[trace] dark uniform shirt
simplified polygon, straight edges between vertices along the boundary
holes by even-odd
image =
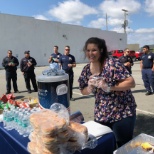
[[[13,56],[10,57],[6,56],[3,60],[2,65],[5,69],[5,70],[9,72],[13,72],[17,70],[17,66],[19,65],[19,62],[17,58]],[[13,63],[16,65],[14,66],[9,66],[9,63]]]
[[[129,56],[123,56],[125,55],[121,56],[119,59],[119,62],[123,64],[127,62],[128,62],[132,63],[130,64],[133,65],[133,61],[131,57]],[[127,70],[131,73],[133,73],[131,71],[131,67],[125,66]]]
[[[51,55],[53,59],[52,58],[52,62],[56,62],[56,63],[58,62],[54,61],[54,58],[59,60],[62,55],[61,53],[57,53],[56,55],[56,53],[52,53]]]
[[[154,55],[154,53],[151,52],[147,54],[143,54],[141,57],[141,59],[143,63],[142,62],[143,66],[143,69],[149,69],[153,67]]]
[[[73,71],[72,67],[68,67],[68,64],[73,64],[77,61],[75,61],[75,57],[73,55],[69,54],[70,55],[62,55],[59,60],[60,64],[61,62],[62,68],[62,69],[66,71],[67,72],[72,72]]]
[[[36,60],[32,57],[30,57],[28,58],[25,57],[21,59],[20,66],[21,72],[34,72],[34,68],[35,70],[34,66],[37,65]],[[29,68],[27,64],[29,62],[33,63],[32,64]]]

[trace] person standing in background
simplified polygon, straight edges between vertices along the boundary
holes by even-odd
[[[12,93],[11,92],[11,79],[13,83],[14,94],[15,93],[19,93],[17,85],[17,74],[16,70],[17,72],[17,67],[19,64],[18,59],[12,55],[12,51],[10,50],[7,51],[7,55],[3,60],[2,65],[5,69],[6,73],[6,87],[7,91],[6,94]]]
[[[69,75],[69,80],[70,96],[70,100],[74,101],[74,98],[72,98],[73,92],[73,84],[74,76],[73,67],[76,67],[76,61],[74,56],[70,54],[70,46],[65,46],[65,50],[63,55],[60,57],[59,61],[60,65],[65,72]]]
[[[58,52],[58,46],[54,46],[54,54],[53,52],[48,60],[49,64],[50,63],[54,62],[59,63],[59,59],[62,55],[62,54]]]
[[[36,91],[37,93],[38,89],[36,82],[36,76],[34,72],[35,66],[37,65],[36,60],[32,57],[30,55],[30,51],[26,51],[24,52],[25,56],[25,57],[21,59],[20,66],[21,71],[23,74],[25,80],[27,91],[28,89],[28,93],[31,93],[30,79],[31,80],[35,93]]]
[[[142,79],[144,83],[144,85],[146,89],[146,91],[147,91],[145,95],[147,96],[152,94],[153,92],[154,94],[154,53],[153,53],[149,51],[149,47],[150,46],[146,45],[144,47],[143,45],[143,50],[144,54],[141,57],[140,66],[142,74]]]
[[[122,55],[119,59],[119,62],[123,64],[129,72],[131,75],[132,73],[131,67],[134,65],[132,58],[129,56],[130,52],[128,48],[125,48],[124,51],[123,57]]]

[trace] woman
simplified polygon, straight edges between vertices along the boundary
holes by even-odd
[[[133,78],[125,67],[121,64],[115,59],[111,58],[109,59],[106,45],[105,40],[96,37],[92,37],[87,40],[84,47],[84,51],[86,56],[89,60],[90,63],[85,66],[82,71],[78,81],[80,90],[83,95],[89,95],[92,91],[95,96],[95,102],[94,117],[95,121],[99,123],[110,127],[113,131],[115,135],[118,147],[121,146],[127,142],[132,139],[136,116],[136,104],[134,98],[130,89],[135,87],[135,83]]]

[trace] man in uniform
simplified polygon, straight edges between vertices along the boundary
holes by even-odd
[[[54,46],[54,54],[53,52],[48,60],[49,63],[54,62],[59,63],[59,59],[62,54],[58,52],[58,46]]]
[[[131,75],[132,73],[131,67],[134,65],[132,64],[134,64],[132,59],[129,55],[130,52],[128,48],[125,48],[124,51],[123,57],[122,55],[119,59],[119,62],[123,64],[125,67],[130,73]]]
[[[19,93],[17,85],[17,72],[16,74],[17,67],[19,64],[18,59],[12,55],[12,51],[10,50],[8,50],[7,55],[3,60],[2,65],[5,69],[6,73],[6,87],[7,91],[6,94],[12,93],[11,92],[11,79],[13,83],[14,94],[15,93]]]
[[[30,51],[26,51],[24,52],[25,56],[25,57],[21,59],[20,66],[21,71],[23,74],[25,80],[27,91],[28,89],[28,93],[31,93],[30,79],[31,80],[35,93],[36,91],[37,93],[38,89],[36,82],[36,77],[34,71],[36,64],[37,66],[36,60],[32,57],[30,55]]]
[[[65,71],[69,76],[69,80],[70,96],[70,100],[74,101],[74,98],[72,98],[73,92],[72,93],[73,89],[73,84],[74,76],[73,67],[76,67],[76,61],[74,56],[70,54],[70,46],[65,46],[65,50],[63,55],[60,57],[59,62],[63,70],[65,70]]]
[[[146,89],[146,91],[147,91],[145,95],[152,95],[150,94],[154,93],[154,53],[153,53],[149,51],[149,47],[150,46],[147,45],[143,46],[143,50],[144,54],[141,57],[140,67],[142,72],[142,79],[144,83],[144,85]]]

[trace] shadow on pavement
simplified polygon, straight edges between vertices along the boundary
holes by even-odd
[[[136,119],[136,123],[134,133],[134,137],[142,133],[148,134],[149,135],[154,136],[154,115],[148,115],[142,114],[138,114]]]
[[[138,93],[143,92],[144,93],[145,92],[146,94],[146,90],[145,89],[142,89],[138,90],[132,90],[132,93]]]
[[[87,96],[83,96],[75,98],[75,100],[84,99],[92,98],[93,97],[94,99],[94,95],[89,95]]]
[[[27,92],[27,90],[26,90],[22,91],[19,92],[22,93]]]
[[[20,99],[26,97],[24,96],[16,96],[15,99]]]
[[[79,87],[73,87],[73,89],[79,89]]]

